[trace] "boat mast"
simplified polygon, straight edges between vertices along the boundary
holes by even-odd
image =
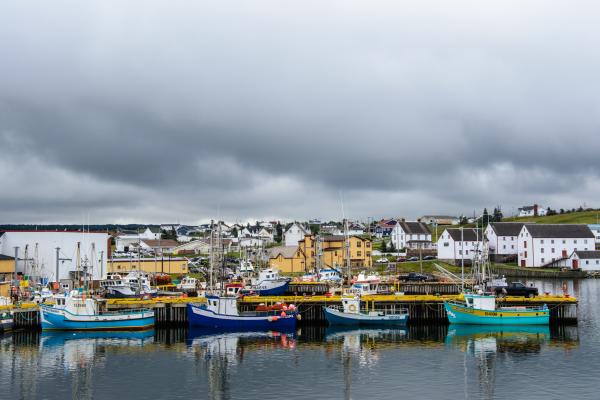
[[[213,247],[214,225],[214,220],[211,220],[210,234],[210,238],[209,259],[209,290],[213,291],[212,290],[213,286],[213,258],[214,254]]]
[[[81,287],[80,286],[80,271],[81,265],[80,248],[81,242],[77,242],[76,255],[76,270],[77,284],[77,288]]]

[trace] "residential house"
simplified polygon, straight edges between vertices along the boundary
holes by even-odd
[[[299,241],[303,239],[305,235],[310,234],[310,230],[302,224],[298,223],[299,222],[295,222],[287,228],[283,234],[284,238],[283,242],[284,242],[285,246],[297,246]]]
[[[460,222],[460,218],[455,216],[441,215],[425,215],[417,219],[420,221],[430,225],[458,225]]]
[[[530,217],[545,216],[546,214],[546,209],[536,204],[535,204],[531,206],[524,206],[518,209],[518,216],[521,217]]]
[[[485,235],[488,241],[490,255],[511,256],[516,256],[518,253],[518,238],[524,223],[512,222],[490,222],[485,231]]]
[[[210,250],[210,245],[209,240],[203,239],[198,240],[194,240],[186,243],[181,244],[173,249],[172,252],[174,254],[208,254]]]
[[[295,246],[278,246],[269,249],[269,266],[285,273],[291,273],[306,272],[305,259],[299,250],[299,246]]]
[[[457,264],[463,261],[470,264],[476,256],[480,254],[482,250],[482,233],[481,229],[469,228],[446,228],[440,236],[437,243],[438,255],[438,259],[454,264]]]
[[[157,240],[161,238],[161,228],[157,226],[148,226],[144,231],[140,233],[140,238],[142,239]]]
[[[177,241],[173,240],[164,239],[160,240],[148,239],[144,239],[139,242],[140,249],[153,252],[155,254],[172,253],[175,248],[180,244]]]
[[[417,249],[430,249],[433,247],[432,240],[432,235],[428,225],[420,221],[416,222],[408,222],[403,219],[396,224],[390,235],[390,239],[396,249],[402,249],[406,248]]]
[[[596,250],[578,250],[571,253],[571,255],[567,258],[562,258],[548,264],[549,267],[568,268],[578,269],[579,268],[585,271],[600,271],[600,251]]]
[[[587,225],[583,224],[524,224],[519,234],[518,243],[518,262],[521,267],[539,267],[548,265],[559,259],[564,259],[569,257],[572,252],[577,251],[586,251],[595,249],[595,236]]]
[[[375,226],[374,231],[374,235],[378,238],[386,238],[390,236],[394,228],[399,220],[393,219],[384,220],[378,221]]]

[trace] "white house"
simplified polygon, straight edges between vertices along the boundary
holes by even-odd
[[[546,216],[546,209],[536,204],[535,204],[531,206],[524,206],[518,209],[519,212],[518,216],[521,217]]]
[[[392,230],[390,237],[391,241],[396,249],[410,248],[415,249],[421,248],[424,249],[428,249],[433,248],[431,231],[425,223],[419,222],[407,222],[401,219]]]
[[[524,224],[519,234],[518,243],[518,262],[521,267],[538,267],[548,265],[560,259],[566,259],[575,251],[586,251],[595,249],[595,239],[594,235],[587,225],[581,224]]]
[[[74,279],[77,268],[77,244],[80,243],[80,256],[82,260],[86,260],[90,268],[88,271],[93,279],[102,279],[107,271],[106,261],[110,256],[109,252],[110,246],[110,236],[105,232],[53,231],[46,230],[42,231],[6,231],[0,235],[0,254],[15,257],[15,247],[18,247],[17,272],[47,280],[51,282],[59,281],[63,279]]]
[[[163,239],[161,240],[148,239],[144,239],[140,241],[140,248],[147,251],[151,251],[157,254],[172,253],[175,248],[179,246],[178,242],[174,240]]]
[[[595,237],[595,241],[596,245],[600,245],[600,224],[589,224],[588,226],[594,235]]]
[[[490,254],[507,255],[518,255],[518,238],[524,223],[512,222],[492,222],[487,227],[485,231],[486,239],[487,237]]]
[[[310,234],[310,230],[305,227],[301,224],[294,222],[284,233],[284,242],[285,246],[297,246],[299,241],[303,239],[305,235]]]
[[[437,243],[438,255],[438,259],[456,264],[463,259],[470,262],[482,251],[482,232],[480,229],[468,228],[447,228],[440,236]]]
[[[157,240],[161,238],[161,228],[159,227],[146,227],[146,228],[140,235],[141,239]]]

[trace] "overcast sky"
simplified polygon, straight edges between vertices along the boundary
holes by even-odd
[[[227,220],[341,218],[343,200],[346,216],[356,218],[468,213],[500,205],[508,215],[519,206],[536,202],[554,207],[600,206],[600,3],[593,1],[347,1],[41,1],[7,0],[0,2],[0,223],[59,223],[194,222],[220,217]]]

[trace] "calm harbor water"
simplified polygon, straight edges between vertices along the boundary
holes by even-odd
[[[0,337],[0,399],[298,399],[394,399],[401,398],[446,399],[518,399],[597,398],[600,385],[600,280],[569,282],[569,290],[580,298],[578,326],[553,328],[417,327],[401,330],[336,330],[323,327],[301,328],[296,335],[238,333],[217,335],[184,329],[162,329],[141,333],[58,333],[16,332]],[[560,292],[563,282],[535,282],[546,291]]]

